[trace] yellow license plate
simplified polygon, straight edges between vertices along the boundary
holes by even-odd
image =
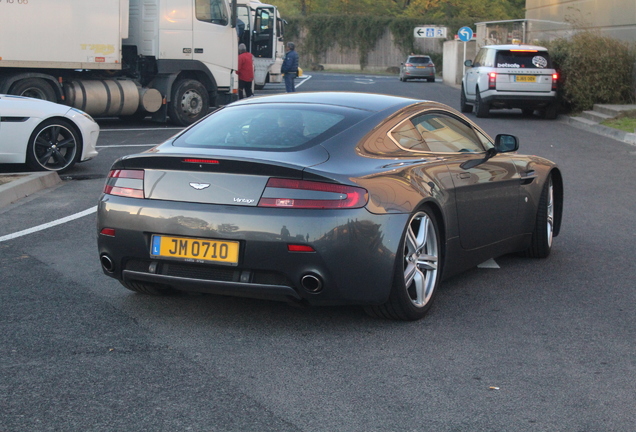
[[[518,82],[536,82],[536,77],[534,76],[521,76],[517,75],[515,78],[515,81]]]
[[[222,241],[207,239],[178,237],[159,235],[153,235],[151,245],[151,256],[156,257],[181,259],[186,261],[197,262],[218,262],[230,264],[238,264],[239,248],[239,242],[235,241]]]

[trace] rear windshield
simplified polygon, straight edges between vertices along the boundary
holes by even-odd
[[[548,53],[545,51],[497,51],[495,66],[499,68],[526,68],[537,69],[552,68],[552,66]]]
[[[262,151],[287,151],[310,146],[322,142],[370,114],[365,111],[347,108],[306,104],[255,104],[247,105],[229,106],[214,113],[176,139],[173,145],[177,147],[190,147],[236,149],[250,149]]]
[[[422,64],[427,64],[431,62],[430,58],[428,57],[410,57],[408,61],[409,63]]]

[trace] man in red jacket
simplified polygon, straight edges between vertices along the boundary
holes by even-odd
[[[254,74],[253,57],[251,53],[247,52],[245,44],[241,43],[238,47],[239,51],[238,64],[239,92],[239,99],[243,99],[245,97],[249,97],[253,96],[252,87],[252,82],[254,79]]]

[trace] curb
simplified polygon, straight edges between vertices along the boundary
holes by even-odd
[[[633,145],[636,145],[636,134],[623,131],[605,126],[581,117],[568,117],[566,122],[571,126],[607,137]]]
[[[40,173],[20,173],[2,174],[3,177],[21,177],[0,186],[0,208],[5,207],[15,202],[36,192],[56,185],[62,182],[57,172],[42,172]]]

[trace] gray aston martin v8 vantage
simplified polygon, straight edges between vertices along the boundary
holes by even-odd
[[[375,94],[327,93],[296,93],[247,99],[224,107],[160,145],[144,153],[124,157],[114,162],[98,204],[98,247],[103,271],[135,292],[157,295],[189,291],[297,302],[310,305],[359,304],[372,316],[403,320],[421,319],[429,309],[442,279],[491,258],[517,251],[534,258],[547,258],[560,228],[563,198],[562,173],[554,163],[541,157],[519,155],[516,136],[499,134],[494,140],[460,113],[441,103]]]

